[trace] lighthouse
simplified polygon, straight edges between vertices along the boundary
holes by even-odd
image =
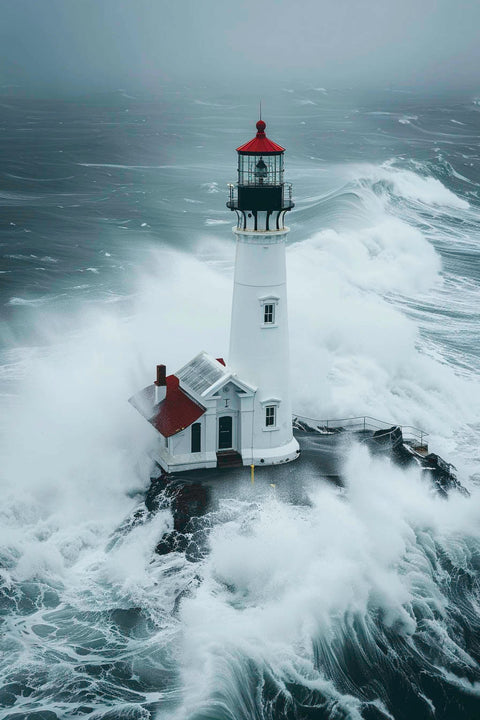
[[[246,465],[269,465],[290,462],[298,457],[299,445],[293,435],[290,381],[286,270],[286,240],[289,230],[285,223],[285,214],[294,207],[290,185],[284,182],[284,148],[267,138],[265,121],[257,121],[255,138],[237,148],[237,182],[230,185],[227,207],[237,215],[233,231],[237,240],[228,362],[202,351],[172,375],[167,375],[165,365],[157,365],[156,381],[131,398],[130,402],[158,430],[159,438],[152,456],[166,472],[218,467],[222,468]]]
[[[229,365],[242,377],[257,388],[250,448],[246,438],[242,446],[242,457],[253,464],[281,462],[295,458],[299,446],[293,437],[291,404],[286,269],[286,240],[289,228],[285,226],[285,216],[293,207],[291,185],[284,182],[284,149],[266,136],[266,123],[260,119],[256,125],[257,133],[253,139],[237,148],[238,160],[238,175],[236,185],[230,185],[230,196],[227,206],[236,213],[237,221],[234,231],[236,238],[236,254],[229,355]]]

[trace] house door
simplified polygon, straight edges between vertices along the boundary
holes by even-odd
[[[233,445],[233,420],[232,416],[224,416],[219,418],[218,423],[218,446],[219,450],[226,449],[231,449]]]

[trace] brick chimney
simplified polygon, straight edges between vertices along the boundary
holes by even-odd
[[[167,387],[166,380],[166,366],[163,364],[161,364],[156,366],[156,379],[154,383],[155,389],[155,404],[158,404],[164,400],[166,396]]]

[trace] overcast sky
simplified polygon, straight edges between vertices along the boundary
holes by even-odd
[[[266,82],[284,82],[300,78],[320,86],[388,86],[477,87],[480,61],[480,0],[137,0],[0,0],[0,76],[2,86],[18,84],[32,92],[42,92],[46,89],[80,92],[90,89],[153,87],[167,80],[210,84],[221,79],[248,86],[258,92]]]

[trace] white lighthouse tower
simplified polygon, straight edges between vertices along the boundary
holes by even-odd
[[[257,132],[254,138],[238,148],[238,177],[236,186],[230,185],[230,196],[227,206],[237,214],[237,224],[234,230],[237,239],[229,357],[228,364],[242,379],[257,387],[253,410],[252,438],[243,438],[241,453],[245,462],[271,464],[293,459],[297,456],[298,442],[293,438],[291,401],[285,246],[289,228],[285,226],[285,214],[294,207],[291,194],[291,185],[284,182],[284,148],[267,138],[265,133],[266,125],[262,119],[256,123]]]
[[[289,230],[284,223],[286,213],[293,208],[290,185],[284,182],[284,149],[266,137],[264,121],[258,120],[256,137],[238,148],[238,182],[231,186],[227,207],[236,212],[237,223],[233,230],[237,239],[229,356],[228,363],[203,351],[174,374],[167,376],[165,365],[157,365],[156,381],[129,400],[158,431],[160,438],[153,457],[166,472],[243,465],[268,465],[288,462],[298,458],[299,446],[293,435],[291,407],[285,245]]]

